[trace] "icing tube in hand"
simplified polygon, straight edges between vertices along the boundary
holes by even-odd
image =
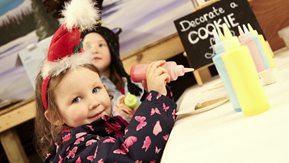
[[[192,68],[186,68],[182,65],[178,65],[174,62],[173,61],[169,61],[164,64],[163,67],[167,69],[168,72],[170,77],[170,81],[172,81],[176,80],[179,76],[183,76],[186,72],[191,72],[195,70]],[[146,79],[146,69],[148,65],[146,64],[137,64],[131,67],[130,73],[131,77],[134,82],[141,82]]]

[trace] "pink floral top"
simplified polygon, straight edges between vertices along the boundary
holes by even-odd
[[[170,133],[174,124],[175,119],[176,105],[174,101],[168,97],[160,95],[158,92],[151,91],[143,101],[129,124],[119,116],[113,117],[104,117],[100,120],[94,122],[90,124],[71,129],[63,132],[59,141],[54,143],[53,148],[47,155],[45,162],[78,162],[117,163],[135,163],[160,162],[160,160]]]

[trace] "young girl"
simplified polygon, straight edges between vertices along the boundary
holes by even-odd
[[[83,43],[83,47],[85,51],[89,51],[93,57],[93,63],[99,71],[101,78],[103,82],[108,88],[108,89],[113,96],[112,102],[114,107],[113,108],[113,115],[122,115],[125,119],[129,121],[134,113],[134,110],[127,107],[125,105],[121,107],[118,104],[118,98],[129,93],[133,94],[140,97],[143,91],[141,85],[137,85],[131,81],[130,76],[126,72],[120,59],[119,52],[119,40],[118,35],[111,30],[105,27],[97,25],[93,28],[83,31],[81,35]]]
[[[48,108],[46,111],[42,104],[41,89],[42,77],[39,75],[37,79],[37,88],[36,93],[37,109],[36,128],[39,144],[40,153],[45,157],[45,162],[88,161],[111,162],[148,162],[150,161],[159,162],[167,140],[174,123],[176,105],[170,98],[166,97],[165,81],[168,77],[167,73],[160,65],[164,63],[163,61],[151,63],[147,72],[147,86],[149,94],[139,107],[133,118],[129,124],[120,117],[111,117],[111,104],[109,96],[94,66],[90,65],[80,65],[75,68],[66,70],[55,77],[50,79],[49,87],[47,92],[48,100]]]
[[[76,23],[65,22],[55,33],[50,44],[47,58],[43,64],[40,72],[37,77],[36,84],[36,102],[37,110],[35,122],[35,126],[36,138],[39,152],[46,162],[115,162],[123,163],[136,162],[159,162],[175,120],[175,113],[176,105],[174,101],[167,96],[166,81],[170,78],[167,72],[162,66],[165,61],[157,61],[150,64],[146,71],[147,78],[145,87],[149,92],[133,117],[129,124],[119,116],[114,117],[110,116],[112,111],[110,98],[106,89],[100,78],[98,71],[91,63],[92,59],[90,54],[82,53],[72,54],[80,43],[80,36],[79,27],[82,26]],[[71,3],[77,8],[86,1],[81,0],[72,0]],[[85,16],[90,15],[87,12]],[[75,1],[80,2],[74,4]]]

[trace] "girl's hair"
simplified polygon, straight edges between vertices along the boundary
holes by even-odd
[[[142,89],[131,81],[130,77],[126,72],[123,65],[121,59],[120,61],[119,46],[119,38],[117,34],[116,34],[111,30],[105,27],[101,26],[95,26],[94,28],[87,30],[83,31],[81,35],[82,40],[87,34],[92,33],[97,33],[101,35],[104,38],[108,45],[112,59],[110,65],[110,77],[109,77],[116,86],[118,88],[122,88],[124,87],[124,83],[122,79],[122,77],[126,77],[128,84],[128,89],[130,93],[138,96],[142,93]]]
[[[36,102],[36,112],[35,125],[36,145],[37,145],[36,149],[40,156],[44,158],[49,151],[51,146],[54,141],[58,142],[60,138],[59,137],[60,132],[66,128],[68,128],[67,126],[63,125],[61,125],[61,126],[50,123],[44,116],[45,110],[43,106],[41,94],[42,79],[41,72],[37,74],[36,81],[36,88],[35,92]],[[67,71],[61,73],[57,76],[55,77],[51,77],[47,91],[47,97],[49,113],[51,118],[55,121],[63,122],[61,117],[62,117],[58,109],[58,107],[56,103],[54,91],[55,89],[59,84],[65,75]],[[81,66],[89,69],[94,72],[98,73],[97,69],[93,65],[89,64],[86,64]]]

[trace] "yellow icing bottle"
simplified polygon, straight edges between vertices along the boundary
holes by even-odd
[[[232,84],[233,88],[234,89],[243,113],[247,116],[256,115],[260,113],[264,112],[268,110],[270,106],[269,102],[258,76],[258,74],[248,48],[245,46],[241,46],[239,41],[237,37],[233,36],[227,26],[223,24],[224,35],[225,39],[223,43],[224,45],[225,51],[222,57],[224,63],[228,74]]]

